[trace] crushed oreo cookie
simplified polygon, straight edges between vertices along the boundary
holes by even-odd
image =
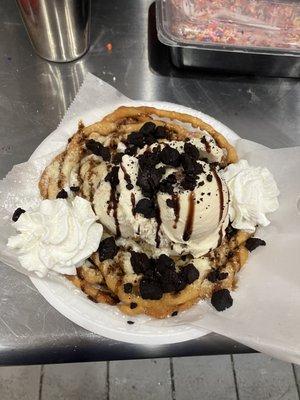
[[[233,300],[228,289],[222,289],[213,293],[211,300],[211,303],[216,310],[219,311],[223,311],[226,309],[231,307],[233,303]]]
[[[131,264],[133,269],[136,274],[144,274],[147,270],[152,268],[150,259],[148,257],[145,253],[140,253],[132,251],[131,254]]]
[[[25,210],[21,208],[17,208],[14,212],[12,218],[12,219],[14,222],[18,221],[18,220],[21,215],[22,214],[26,212]]]
[[[202,164],[198,163],[197,160],[196,160],[185,153],[184,153],[182,154],[181,155],[181,162],[183,169],[186,174],[193,175],[197,175],[201,173],[203,173],[203,168]]]
[[[71,186],[70,189],[72,192],[76,192],[75,193],[80,191],[80,187],[78,186]]]
[[[193,282],[199,278],[199,272],[192,263],[189,264],[181,268],[179,275],[180,279],[187,284],[192,284]]]
[[[98,250],[99,256],[99,260],[102,261],[109,259],[113,259],[117,254],[119,250],[119,247],[116,245],[115,240],[113,237],[109,237],[100,242],[100,244]]]
[[[98,156],[101,156],[104,161],[110,161],[111,156],[108,148],[103,146],[101,143],[96,141],[92,139],[91,139],[86,142],[86,148],[92,152],[94,154]]]
[[[138,148],[143,148],[145,144],[146,145],[150,145],[156,142],[156,126],[155,124],[151,122],[147,122],[140,128],[139,132],[133,132],[127,136],[127,143],[129,146],[133,146],[137,149]]]
[[[212,174],[208,174],[206,177],[206,178],[208,182],[212,182],[213,178]]]
[[[166,269],[175,271],[175,263],[173,259],[168,256],[164,254],[161,254],[157,260],[156,258],[156,264],[160,270],[162,269]]]
[[[147,150],[146,152],[139,156],[139,169],[137,181],[137,185],[141,188],[142,192],[145,197],[152,198],[156,195],[158,191],[172,195],[176,184],[186,190],[193,191],[197,185],[204,185],[204,181],[198,182],[198,175],[204,172],[203,165],[197,161],[200,156],[199,150],[192,144],[188,141],[186,141],[183,146],[184,153],[180,154],[178,150],[171,147],[170,145],[165,145],[161,150],[161,145],[156,146],[152,151]],[[166,172],[166,168],[156,168],[157,163],[176,168],[182,165],[182,170],[179,175],[174,173],[170,174],[165,179],[161,179]],[[171,200],[168,203],[171,208]]]
[[[138,147],[133,145],[128,145],[125,150],[125,154],[131,156],[135,155],[137,152]]]
[[[132,132],[132,133],[128,135],[127,140],[128,144],[136,147],[141,148],[144,146],[144,139],[143,135],[139,132]]]
[[[139,166],[142,170],[146,170],[153,169],[159,162],[159,156],[158,152],[150,152],[146,151],[146,152],[139,156]]]
[[[252,237],[252,238],[247,239],[245,246],[250,252],[251,252],[257,248],[257,247],[261,246],[265,246],[266,244],[266,242],[264,240],[257,238]]]
[[[177,181],[175,174],[170,174],[164,179],[160,182],[159,186],[159,190],[163,193],[173,194],[174,192],[174,187]]]
[[[185,142],[184,146],[184,150],[185,154],[187,154],[190,158],[195,159],[199,159],[200,154],[199,151],[196,146],[192,144],[189,142]]]
[[[168,199],[167,198],[166,203],[169,208],[174,208],[175,204],[176,203],[172,200],[174,199]]]
[[[125,283],[123,286],[124,292],[127,294],[131,293],[133,288],[133,285],[130,283]]]
[[[153,280],[142,279],[139,286],[140,294],[143,299],[156,300],[160,300],[163,296],[163,292],[158,282],[152,281]]]
[[[185,190],[193,191],[195,188],[197,184],[197,176],[193,175],[189,175],[187,174],[184,178],[181,183],[182,188]]]
[[[130,304],[130,309],[134,309],[137,308],[138,305],[136,304],[138,303],[132,302]]]
[[[138,175],[137,180],[137,184],[141,189],[142,192],[145,197],[149,197],[150,198],[154,196],[157,192],[159,187],[161,178],[164,172],[164,169],[162,168],[157,169],[153,168],[154,169],[140,169]]]
[[[169,137],[169,133],[165,127],[161,126],[157,126],[154,134],[157,140],[158,139],[164,139]]]
[[[159,154],[159,158],[162,163],[169,166],[175,167],[175,168],[180,166],[180,153],[175,149],[168,145],[166,146],[165,146]]]
[[[153,200],[146,198],[142,198],[144,199],[139,200],[135,207],[134,212],[137,213],[141,214],[146,218],[148,219],[153,218],[156,216],[156,209],[155,204]]]
[[[145,136],[151,135],[154,135],[156,130],[156,126],[155,124],[151,122],[147,122],[141,127],[139,133]]]
[[[236,235],[237,231],[237,229],[233,228],[231,224],[230,223],[226,229],[226,235],[227,239],[231,239],[232,237]]]
[[[212,269],[214,270],[210,271],[206,277],[210,282],[214,283],[218,281],[226,279],[228,275],[229,274],[225,272],[221,272],[221,271],[217,269]]]
[[[56,197],[57,199],[61,198],[59,199],[67,199],[68,197],[68,193],[63,189],[61,189],[58,193]]]
[[[132,325],[134,324],[134,321],[129,320],[128,319],[127,324]]]
[[[140,282],[140,294],[142,298],[156,300],[160,299],[164,293],[178,292],[199,278],[199,271],[195,268],[193,264],[189,264],[181,268],[179,272],[176,272],[174,260],[163,253],[158,259],[150,259],[145,253],[138,253],[131,251],[131,262],[134,272],[143,276]]]
[[[172,311],[171,317],[174,317],[178,315],[178,311],[174,311],[173,313]]]
[[[180,285],[181,287],[181,282],[179,274],[177,274],[175,270],[158,268],[157,278],[164,293],[178,292]]]

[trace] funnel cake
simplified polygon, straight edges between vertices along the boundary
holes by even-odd
[[[250,233],[233,229],[229,223],[228,213],[229,195],[225,184],[219,175],[219,171],[238,160],[235,149],[220,133],[200,119],[190,115],[148,107],[120,107],[97,123],[86,127],[81,123],[64,151],[55,158],[42,174],[39,184],[41,196],[45,199],[65,198],[81,196],[90,202],[104,229],[104,234],[98,250],[77,271],[77,276],[65,276],[95,302],[117,305],[121,311],[129,315],[144,314],[157,318],[164,318],[189,308],[201,299],[211,298],[212,303],[219,311],[229,307],[232,300],[229,293],[236,286],[236,274],[248,259]]]

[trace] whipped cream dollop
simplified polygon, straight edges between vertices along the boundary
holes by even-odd
[[[250,166],[247,160],[241,160],[238,162],[230,165],[222,171],[222,175],[228,186],[230,195],[230,202],[229,215],[233,228],[254,232],[257,226],[267,226],[270,222],[266,216],[267,213],[276,211],[279,206],[278,200],[279,190],[271,172],[266,168]]]
[[[76,274],[76,268],[94,252],[98,249],[103,231],[102,225],[96,222],[98,218],[94,213],[90,204],[87,200],[77,196],[72,202],[65,199],[47,200],[43,200],[40,204],[37,209],[23,213],[14,224],[14,226],[20,234],[10,237],[7,244],[9,248],[17,250],[18,254],[18,258],[22,266],[29,271],[34,271],[38,276],[43,277],[51,270],[63,274],[72,275]]]

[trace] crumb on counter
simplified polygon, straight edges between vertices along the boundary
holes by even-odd
[[[111,42],[110,42],[106,44],[105,47],[108,52],[112,52],[113,47]]]

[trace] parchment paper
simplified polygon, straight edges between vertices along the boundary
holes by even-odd
[[[242,139],[237,140],[232,131],[214,120],[212,125],[237,145],[239,156],[248,160],[251,165],[268,167],[273,174],[280,190],[280,207],[278,211],[268,215],[271,225],[258,231],[255,235],[267,241],[267,246],[259,248],[250,255],[248,262],[239,275],[238,289],[232,293],[234,302],[231,308],[223,312],[218,312],[207,302],[201,302],[190,310],[173,319],[172,324],[186,325],[216,332],[234,339],[255,349],[284,360],[300,364],[300,205],[300,147],[272,150],[258,144]],[[27,209],[40,201],[37,187],[37,183],[41,172],[51,159],[65,147],[67,139],[76,131],[78,120],[82,119],[85,124],[93,123],[118,106],[133,102],[101,80],[89,74],[78,95],[58,127],[36,150],[28,162],[15,167],[0,184],[0,260],[24,273],[15,255],[6,248],[7,238],[14,233],[10,220],[13,211],[19,206]],[[210,123],[209,117],[203,116],[206,121]]]

